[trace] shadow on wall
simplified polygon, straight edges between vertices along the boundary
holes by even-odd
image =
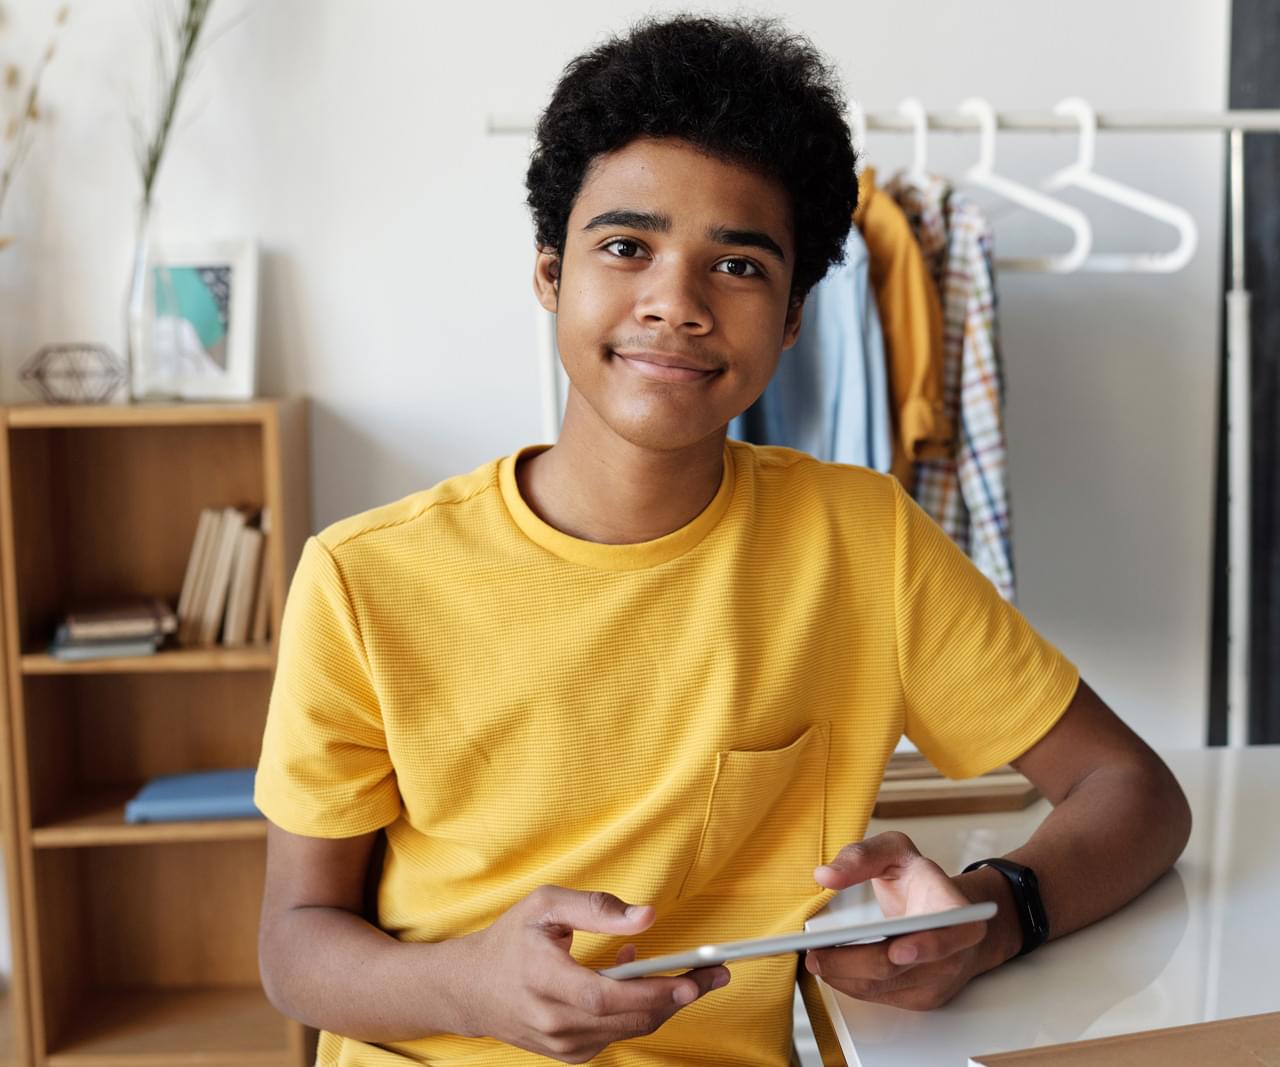
[[[376,506],[393,501],[434,484],[424,479],[422,470],[409,463],[384,440],[367,432],[364,428],[378,424],[381,414],[376,411],[345,411],[331,404],[312,400],[310,404],[311,473],[313,489],[312,530],[318,530],[338,520]]]
[[[440,479],[429,475],[427,457],[404,453],[404,442],[414,436],[415,427],[391,427],[389,419],[401,410],[385,398],[371,408],[364,393],[360,405],[318,400],[315,395],[330,392],[308,357],[321,349],[313,315],[307,311],[308,283],[296,258],[287,253],[266,248],[260,251],[259,394],[265,396],[307,395],[309,402],[312,496],[311,530],[318,530],[338,520],[430,487]],[[360,353],[348,353],[352,361],[359,361]]]

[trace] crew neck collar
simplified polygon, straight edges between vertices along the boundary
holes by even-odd
[[[546,450],[551,446],[545,444],[528,446],[502,459],[499,464],[499,486],[507,510],[522,532],[540,547],[566,561],[595,569],[616,571],[639,570],[665,563],[686,553],[700,543],[716,525],[727,510],[733,496],[734,466],[732,451],[726,441],[723,453],[723,468],[721,482],[716,494],[704,509],[687,524],[657,539],[629,544],[604,544],[573,537],[546,523],[531,509],[520,494],[516,473],[517,464],[523,459]]]

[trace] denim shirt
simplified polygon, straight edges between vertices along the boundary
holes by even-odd
[[[782,353],[776,373],[762,396],[745,412],[730,423],[729,436],[759,444],[779,445],[807,452],[819,460],[853,464],[888,473],[892,458],[891,422],[884,343],[869,275],[869,256],[858,228],[851,226],[845,247],[845,262],[833,268],[808,294],[798,341]]]

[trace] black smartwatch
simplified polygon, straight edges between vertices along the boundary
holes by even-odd
[[[962,873],[968,873],[984,866],[991,866],[1005,876],[1010,883],[1015,904],[1023,935],[1023,943],[1018,955],[1025,955],[1045,942],[1049,936],[1049,926],[1040,893],[1037,877],[1032,869],[1003,858],[987,858],[972,863],[965,867]]]

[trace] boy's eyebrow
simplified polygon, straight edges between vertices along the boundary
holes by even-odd
[[[707,236],[718,243],[757,248],[769,253],[778,259],[782,264],[786,262],[785,255],[779,244],[766,234],[760,231],[731,229],[722,226],[708,228]]]
[[[618,226],[646,231],[666,233],[671,231],[672,225],[670,216],[659,213],[644,211],[622,209],[604,212],[594,217],[584,225],[583,231],[614,226]]]
[[[669,233],[673,227],[670,216],[655,212],[620,209],[603,212],[593,217],[583,227],[583,231],[617,226],[651,232]],[[725,226],[710,226],[707,231],[707,237],[716,243],[757,248],[772,255],[782,263],[786,262],[785,254],[779,244],[767,234],[761,231],[733,229]]]

